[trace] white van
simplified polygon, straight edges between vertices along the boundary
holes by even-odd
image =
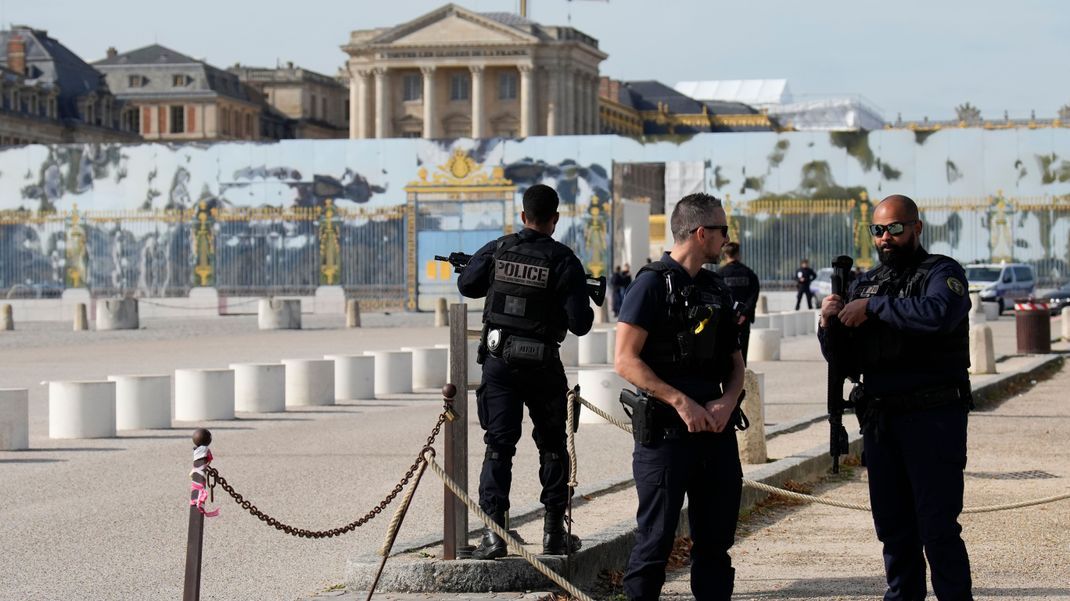
[[[1007,308],[1013,308],[1014,299],[1032,296],[1035,289],[1035,278],[1032,266],[1019,263],[1003,263],[999,264],[971,264],[965,266],[965,270],[970,292],[980,292],[982,301],[997,302],[1001,313]]]

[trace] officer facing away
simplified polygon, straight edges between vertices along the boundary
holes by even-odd
[[[829,347],[829,320],[839,319],[848,334],[847,352],[858,360],[864,392],[854,395],[864,438],[864,458],[869,474],[870,497],[877,536],[882,543],[887,582],[886,601],[919,601],[926,596],[926,557],[931,570],[933,590],[940,601],[972,600],[969,560],[957,519],[963,507],[963,472],[966,462],[967,414],[972,405],[968,372],[968,312],[970,307],[964,270],[954,258],[926,253],[919,243],[923,227],[916,204],[906,196],[892,195],[876,206],[869,229],[882,265],[855,279],[846,300],[832,294],[822,301],[819,336],[824,354],[843,352]]]
[[[486,244],[471,259],[458,280],[459,293],[470,298],[486,297],[479,360],[483,364],[482,380],[476,394],[479,422],[485,433],[486,451],[479,482],[479,506],[503,527],[509,506],[512,459],[520,436],[525,404],[534,425],[533,437],[540,454],[541,501],[545,507],[543,553],[563,555],[579,548],[579,538],[568,536],[563,520],[568,498],[568,460],[566,446],[566,407],[567,381],[557,348],[568,330],[579,337],[589,332],[593,322],[584,269],[572,250],[551,238],[559,218],[557,192],[541,183],[528,188],[523,195],[522,230]],[[487,529],[472,557],[479,559],[494,559],[507,555],[505,541]]]
[[[631,600],[655,600],[659,597],[685,494],[688,498],[692,546],[691,590],[698,601],[729,599],[735,582],[728,549],[733,545],[740,499],[742,473],[732,424],[743,382],[744,364],[739,350],[737,326],[730,293],[719,275],[701,266],[717,262],[727,235],[726,215],[719,200],[707,194],[691,194],[680,200],[670,218],[675,245],[661,259],[642,268],[625,296],[616,331],[616,371],[629,382],[658,399],[653,440],[649,444],[635,443],[633,455],[633,471],[638,497],[636,540],[624,576],[624,592]]]
[[[728,242],[723,246],[722,251],[726,262],[717,270],[730,290],[734,301],[742,305],[742,310],[737,320],[739,328],[741,355],[746,362],[751,325],[754,321],[756,308],[760,291],[760,284],[758,276],[740,260],[740,245],[735,242]]]

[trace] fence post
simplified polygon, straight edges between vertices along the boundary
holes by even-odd
[[[189,520],[183,601],[200,601],[201,566],[202,560],[204,515],[196,502],[201,492],[195,488],[191,490],[189,514]],[[206,481],[202,470],[208,462],[208,447],[211,443],[212,437],[210,431],[206,429],[196,429],[193,434],[194,452],[193,470],[190,475],[192,483],[204,486]],[[206,450],[203,454],[196,451],[202,447]]]
[[[467,398],[469,380],[467,350],[467,304],[451,304],[449,311],[450,343],[450,363],[449,368],[450,380],[455,386],[453,409],[457,418],[444,424],[444,470],[463,490],[468,491],[467,420]],[[468,511],[466,506],[444,486],[444,538],[443,559],[449,560],[458,559],[458,553],[467,547]]]

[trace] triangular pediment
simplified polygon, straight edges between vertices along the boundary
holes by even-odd
[[[375,38],[372,43],[378,45],[405,46],[416,46],[454,44],[529,44],[538,42],[538,38],[523,31],[463,8],[450,4],[435,10],[409,22],[390,29]]]

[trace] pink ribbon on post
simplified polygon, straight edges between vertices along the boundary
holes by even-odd
[[[203,484],[191,480],[191,492],[196,492],[196,498],[191,498],[189,502],[190,506],[196,507],[205,518],[215,517],[220,514],[220,509],[209,511],[205,511],[205,504],[208,499],[208,492]],[[195,473],[201,475],[202,479],[207,480],[205,469],[212,461],[213,457],[207,446],[199,446],[194,451],[194,462],[200,459],[204,459],[204,464],[200,467],[194,468],[190,474],[191,478]]]

